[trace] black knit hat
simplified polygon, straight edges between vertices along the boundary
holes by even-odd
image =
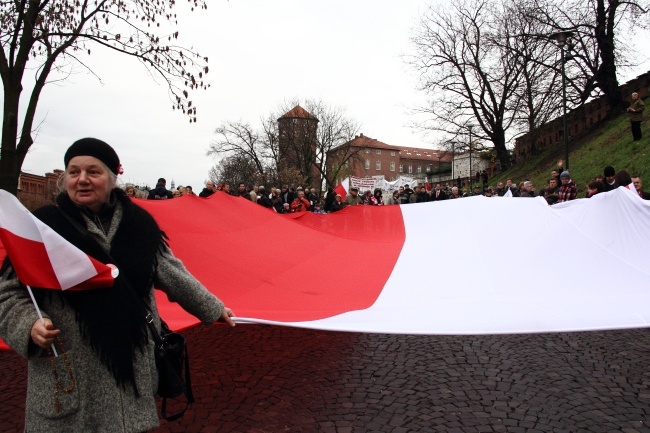
[[[103,162],[116,176],[120,170],[120,161],[118,155],[112,147],[106,143],[98,139],[92,138],[84,138],[75,142],[69,147],[64,156],[64,162],[66,169],[71,159],[77,156],[91,156],[96,158]]]

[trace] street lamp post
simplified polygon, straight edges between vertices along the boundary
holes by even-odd
[[[441,175],[440,166],[441,154],[437,154],[438,164],[438,183],[442,182],[441,181]]]
[[[565,170],[569,170],[569,153],[568,142],[567,109],[566,82],[565,63],[566,59],[565,54],[565,47],[569,39],[573,36],[574,32],[570,31],[564,31],[550,34],[549,38],[555,41],[559,46],[561,50],[561,66],[562,84],[563,106],[563,141],[565,153]]]

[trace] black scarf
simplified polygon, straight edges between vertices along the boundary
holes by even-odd
[[[148,303],[157,263],[156,256],[165,243],[165,236],[151,215],[131,202],[122,190],[114,189],[111,196],[112,201],[118,200],[123,210],[123,215],[111,245],[110,254],[106,253],[92,235],[80,232],[62,213],[63,212],[82,226],[86,227],[82,213],[87,211],[74,204],[66,193],[61,193],[57,198],[58,209],[53,204],[36,210],[34,215],[84,252],[103,263],[116,265],[120,272],[113,287],[84,291],[56,291],[39,288],[33,288],[37,300],[47,296],[59,296],[62,302],[53,302],[52,307],[68,305],[75,310],[75,318],[82,337],[92,348],[120,386],[132,385],[135,394],[139,395],[135,382],[134,369],[134,359],[136,351],[142,352],[148,341],[147,325],[145,319],[148,312],[145,307]],[[106,206],[100,213],[100,217],[111,217],[114,207]]]

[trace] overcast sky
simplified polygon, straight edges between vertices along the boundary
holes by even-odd
[[[95,47],[86,61],[96,76],[80,67],[64,81],[47,85],[41,97],[37,115],[38,134],[23,167],[24,171],[40,175],[63,166],[63,155],[68,146],[78,138],[92,136],[105,140],[117,150],[125,170],[121,181],[153,185],[158,177],[200,190],[214,161],[206,153],[217,126],[226,120],[245,121],[258,126],[259,120],[288,100],[320,99],[332,106],[345,109],[348,116],[362,125],[361,133],[389,144],[417,147],[433,147],[432,139],[418,134],[407,126],[416,119],[408,114],[409,109],[423,103],[425,98],[417,89],[417,78],[404,63],[402,56],[410,51],[409,35],[418,18],[432,0],[210,0],[207,11],[187,13],[186,1],[178,2],[177,10],[182,17],[180,42],[209,57],[210,72],[206,77],[211,86],[207,91],[195,92],[192,99],[198,108],[198,123],[190,124],[185,116],[172,110],[166,86],[136,61]]]

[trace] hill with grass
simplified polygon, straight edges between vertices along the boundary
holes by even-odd
[[[617,171],[625,170],[631,175],[640,175],[644,185],[644,190],[650,191],[650,123],[648,119],[650,109],[646,109],[644,120],[641,127],[644,135],[642,140],[633,142],[628,115],[624,113],[617,117],[601,124],[585,137],[569,143],[569,161],[571,177],[575,182],[578,189],[578,197],[583,197],[586,192],[586,184],[592,180],[598,174],[602,174],[605,166],[612,165]],[[539,154],[500,173],[496,173],[489,183],[493,185],[510,178],[515,182],[519,183],[527,179],[532,181],[536,191],[540,191],[546,184],[550,176],[550,172],[557,167],[557,161],[564,158],[564,147],[562,143],[544,151]],[[644,100],[647,108],[650,101],[650,97]]]

